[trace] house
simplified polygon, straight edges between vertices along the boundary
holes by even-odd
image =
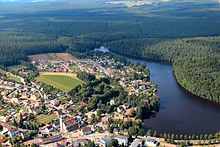
[[[57,110],[59,111],[56,111],[56,114],[58,118],[62,117],[63,116],[63,112],[61,110]]]
[[[0,116],[0,121],[3,122],[7,122],[9,119],[9,117],[7,116]]]
[[[12,98],[11,101],[13,103],[19,104],[20,103],[18,99],[19,98]]]
[[[145,141],[145,146],[146,146],[149,147],[147,146],[151,147],[155,147],[160,145],[160,142],[159,142],[154,139],[147,139],[149,140]]]
[[[126,110],[125,107],[121,106],[119,106],[118,108],[117,106],[117,111],[119,114],[123,114]]]
[[[132,108],[129,109],[128,108],[124,115],[126,117],[133,117],[134,115],[135,110]]]
[[[87,139],[77,139],[74,143],[73,147],[74,146],[75,147],[79,147],[84,146],[90,141]]]
[[[80,134],[83,135],[88,135],[92,133],[92,131],[90,127],[85,127],[81,129],[80,130]]]
[[[115,101],[113,100],[111,100],[110,103],[110,105],[115,105]]]
[[[87,124],[93,124],[94,120],[93,118],[89,118],[86,120]]]
[[[128,101],[127,103],[125,103],[121,106],[125,109],[127,109],[131,107],[130,103]]]
[[[0,145],[1,145],[7,141],[7,138],[4,138],[0,139]]]
[[[60,129],[60,122],[58,121],[56,122],[52,125],[56,130]]]
[[[51,104],[55,106],[58,106],[60,103],[60,101],[58,100],[51,100]]]
[[[70,146],[72,145],[72,140],[70,139],[64,139],[60,141],[59,144],[60,145],[63,147]]]
[[[112,135],[105,137],[99,140],[99,142],[98,142],[100,146],[106,147],[109,146],[110,141],[113,139],[114,139],[118,140],[118,144],[121,145],[128,146],[128,141],[127,137],[118,135]]]
[[[123,135],[127,136],[128,134],[128,130],[121,130],[115,129],[114,128],[113,133],[119,135]]]
[[[64,122],[61,117],[60,124],[60,128],[61,132],[68,132],[73,131],[79,128],[79,123],[73,118],[67,118]]]
[[[102,124],[106,124],[111,118],[111,115],[107,115],[101,118],[101,122]]]
[[[13,137],[20,133],[20,131],[16,128],[10,128],[8,131],[8,135],[11,137]]]
[[[46,126],[44,130],[46,133],[50,133],[50,132],[54,131],[54,129],[52,125],[47,125],[49,126]]]
[[[58,142],[64,139],[65,138],[60,135],[54,135],[56,136],[52,136],[47,138],[42,139],[42,144],[48,144]]]
[[[141,143],[141,139],[135,139],[131,144],[129,147],[138,147],[142,146]]]
[[[59,97],[64,96],[66,94],[64,92],[60,92],[56,95]]]
[[[118,144],[121,145],[128,146],[128,138],[126,136],[114,135],[114,137],[113,138],[118,140]]]
[[[145,85],[142,85],[138,88],[141,90],[145,90],[146,89]]]

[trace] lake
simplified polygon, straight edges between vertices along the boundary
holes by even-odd
[[[165,133],[186,134],[190,135],[194,134],[197,135],[209,133],[215,133],[220,131],[220,105],[209,101],[194,95],[189,92],[180,86],[177,82],[173,73],[173,69],[171,65],[158,63],[156,62],[151,62],[141,59],[140,60],[126,57],[130,62],[137,63],[145,64],[150,70],[151,75],[150,76],[152,82],[158,85],[158,94],[160,97],[160,110],[157,115],[153,118],[148,119],[144,121],[146,130],[147,129],[155,130],[159,133]],[[96,50],[103,52],[103,47]],[[106,47],[105,51],[109,51]]]
[[[145,120],[145,128],[155,130],[160,133],[167,133],[190,134],[196,134],[215,133],[220,130],[220,105],[211,102],[207,100],[205,100],[190,93],[184,89],[177,83],[175,78],[173,74],[173,70],[171,65],[163,64],[141,60],[132,59],[128,59],[133,62],[138,63],[146,64],[150,70],[151,74],[151,80],[153,83],[158,85],[158,94],[160,97],[160,112],[155,116],[157,117]]]

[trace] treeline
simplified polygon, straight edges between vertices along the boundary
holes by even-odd
[[[18,64],[20,64],[21,60],[27,60],[27,55],[37,54],[41,53],[60,52],[62,52],[66,50],[66,48],[62,43],[57,41],[56,39],[45,36],[47,35],[38,34],[34,34],[25,32],[13,31],[6,31],[0,33],[0,65],[8,66]]]
[[[181,39],[169,40],[165,40],[145,41],[142,46],[136,46],[136,40],[132,41],[131,39],[129,40],[114,41],[110,43],[108,43],[108,47],[113,51],[124,55],[128,55],[137,57],[141,57],[157,61],[166,61],[172,63],[174,68],[174,73],[176,77],[178,82],[185,88],[194,94],[210,100],[216,102],[220,102],[220,55],[219,53],[220,49],[220,37],[199,37],[195,38]]]
[[[205,145],[218,144],[220,140],[220,132],[218,132],[214,134],[203,134],[197,135],[191,134],[193,135],[179,134],[172,134],[168,133],[158,134],[157,131],[154,131],[148,130],[147,135],[155,137],[159,137],[164,138],[166,142],[173,144],[178,144],[182,146],[202,145]]]

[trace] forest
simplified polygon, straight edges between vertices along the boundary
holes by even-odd
[[[125,55],[140,57],[156,61],[163,61],[168,62],[173,64],[174,69],[174,73],[178,81],[184,88],[188,90],[194,94],[199,96],[210,100],[216,102],[220,102],[220,66],[220,53],[219,55],[220,47],[220,37],[198,37],[196,38],[178,39],[163,41],[155,41],[151,43],[144,41],[145,44],[143,46],[139,47],[131,40],[116,41],[108,44],[110,49],[115,52]]]
[[[113,51],[121,54],[144,58],[159,61],[165,61],[173,64],[174,69],[174,73],[178,81],[184,88],[197,95],[215,102],[220,102],[220,81],[219,64],[220,30],[219,23],[220,17],[219,4],[214,2],[205,2],[201,3],[196,1],[189,3],[171,3],[154,6],[145,6],[129,8],[118,6],[110,6],[106,4],[79,6],[75,7],[75,4],[61,4],[58,6],[47,4],[36,3],[24,11],[23,10],[28,6],[24,5],[17,6],[13,9],[6,4],[0,6],[0,44],[0,68],[12,65],[20,64],[22,60],[28,60],[28,55],[52,52],[67,52],[73,54],[78,57],[83,58],[92,53],[93,49],[102,45],[108,47]],[[45,8],[43,12],[40,8]]]

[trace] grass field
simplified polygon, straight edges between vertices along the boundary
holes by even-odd
[[[10,72],[17,71],[25,67],[22,65],[16,65],[14,66],[10,66],[6,69]]]
[[[37,77],[36,80],[38,81],[52,86],[63,91],[67,92],[71,90],[77,86],[83,83],[82,81],[77,78],[75,74],[61,73],[54,73],[48,72],[44,72],[39,74],[41,75]]]
[[[14,81],[18,83],[22,83],[20,79],[17,77],[9,75],[8,77],[7,75],[8,79],[9,79]]]
[[[77,71],[79,70],[79,67],[75,65],[68,67],[72,70]]]
[[[47,124],[51,122],[53,121],[51,120],[57,120],[58,118],[56,114],[46,115],[42,115],[44,114],[37,116],[37,118],[36,119],[39,124]]]

